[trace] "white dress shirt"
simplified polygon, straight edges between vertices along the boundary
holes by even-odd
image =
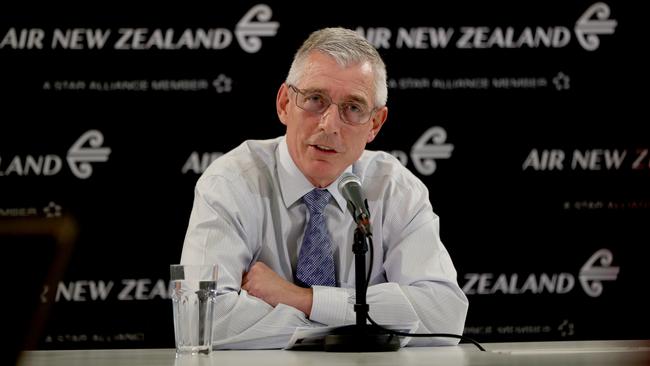
[[[303,312],[284,304],[273,307],[241,289],[242,274],[256,261],[263,262],[287,281],[293,282],[297,259],[308,219],[308,210],[300,198],[314,188],[293,162],[284,137],[270,140],[249,140],[214,161],[197,181],[194,202],[183,247],[181,263],[215,263],[219,265],[218,298],[214,321],[213,338],[215,348],[275,348],[284,346],[296,327],[353,324],[356,320],[353,308],[355,275],[352,247],[355,224],[337,187],[338,179],[327,187],[333,198],[324,211],[333,245],[338,287],[313,286],[313,304],[309,319]],[[380,324],[419,322],[417,333],[445,333],[462,334],[469,301],[458,285],[452,260],[439,238],[438,219],[431,206],[426,186],[396,159],[388,153],[364,151],[360,159],[346,170],[360,178],[368,202],[373,230],[374,257],[367,297],[370,316]],[[455,338],[412,338],[409,345],[451,345],[459,343]]]

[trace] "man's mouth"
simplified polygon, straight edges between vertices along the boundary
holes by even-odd
[[[334,153],[336,152],[336,150],[330,147],[323,145],[319,145],[315,144],[317,145],[309,145],[311,146],[318,150],[323,152]]]

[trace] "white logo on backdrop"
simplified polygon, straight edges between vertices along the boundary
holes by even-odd
[[[454,148],[453,144],[445,143],[448,135],[443,127],[435,126],[428,129],[417,141],[413,146],[411,150],[411,158],[418,172],[424,175],[430,175],[434,173],[437,167],[435,159],[449,159]]]
[[[230,92],[232,88],[232,79],[227,76],[223,74],[219,74],[217,78],[213,80],[212,84],[215,89],[217,93],[221,93]]]
[[[564,319],[562,323],[558,326],[558,330],[560,333],[561,337],[566,337],[574,335],[574,324],[567,319]]]
[[[608,249],[600,249],[590,257],[580,270],[579,279],[583,289],[589,296],[594,297],[600,296],[603,290],[602,281],[616,281],[619,271],[619,267],[612,267],[613,255]],[[600,262],[600,266],[595,265],[598,260]]]
[[[279,23],[270,21],[272,14],[271,8],[265,4],[258,4],[249,10],[236,25],[235,35],[242,49],[249,53],[256,53],[261,47],[262,43],[260,37],[264,37],[275,36]],[[257,21],[253,20],[257,17]]]
[[[214,160],[223,155],[223,152],[206,152],[200,153],[197,151],[193,151],[188,158],[184,164],[181,170],[182,174],[194,173],[195,174],[200,174],[204,172]]]
[[[163,279],[143,278],[137,279],[123,279],[120,281],[90,280],[60,281],[55,288],[44,287],[44,293],[50,292],[54,293],[54,302],[83,302],[112,300],[125,301],[147,301],[171,298],[172,289],[170,282]]]
[[[47,206],[42,209],[44,213],[47,218],[51,218],[60,217],[61,215],[62,207],[51,200]]]
[[[552,79],[553,83],[558,91],[564,90],[568,90],[570,87],[570,77],[562,72],[560,72]]]
[[[0,206],[0,217],[21,217],[38,216],[38,210],[33,207],[15,207],[1,208]]]
[[[101,146],[103,143],[103,136],[101,132],[97,130],[89,130],[80,137],[75,142],[68,151],[67,157],[67,161],[73,174],[78,178],[83,179],[87,179],[92,175],[93,169],[90,163],[107,161],[111,150],[110,148]],[[38,176],[54,176],[60,173],[63,165],[63,158],[57,154],[35,155],[28,154],[24,156],[16,155],[10,158],[6,167],[2,165],[3,159],[0,155],[0,176],[8,176],[12,175],[23,176],[35,175]],[[83,146],[86,144],[90,146]]]
[[[271,37],[276,35],[280,23],[271,21],[272,11],[268,5],[259,3],[246,12],[236,25],[235,30],[224,28],[187,28],[182,30],[171,28],[121,27],[117,29],[85,28],[78,27],[70,28],[54,28],[50,35],[45,28],[18,28],[12,27],[4,33],[0,33],[0,49],[43,49],[47,47],[52,49],[97,50],[111,47],[116,50],[138,50],[161,49],[169,50],[188,49],[209,49],[220,50],[229,47],[232,43],[234,33],[238,43],[243,50],[249,53],[254,53],[260,50],[262,44],[261,37]],[[111,38],[116,38],[115,43],[110,43]]]
[[[563,294],[571,292],[575,286],[575,275],[563,271],[562,273],[551,273],[531,274],[520,277],[518,273],[507,274],[481,273],[468,273],[463,277],[467,280],[461,289],[468,295],[489,295],[499,293],[514,295],[527,293],[536,294],[548,293]],[[620,269],[611,265],[613,261],[613,255],[609,249],[600,249],[591,256],[580,269],[578,276],[579,281],[586,294],[591,297],[599,297],[603,291],[602,281],[616,281]]]
[[[48,205],[44,207],[40,210],[35,207],[22,207],[0,208],[0,217],[22,217],[41,216],[40,211],[47,218],[51,218],[60,217],[62,213],[62,207],[51,200]]]
[[[87,179],[92,175],[93,169],[90,163],[99,162],[106,162],[111,151],[111,149],[107,147],[101,147],[104,139],[102,133],[97,130],[89,130],[80,137],[71,147],[68,151],[67,160],[71,170],[76,177],[83,179]],[[90,146],[88,147],[83,147],[87,142]]]
[[[378,49],[388,49],[392,47],[399,49],[444,49],[454,47],[460,49],[480,49],[503,48],[510,49],[533,48],[563,48],[570,44],[572,37],[571,28],[563,25],[527,26],[518,25],[492,26],[480,25],[449,27],[431,25],[427,26],[389,28],[387,27],[358,27],[357,31]],[[579,17],[574,26],[575,37],[579,43],[585,50],[592,51],[598,48],[600,42],[599,35],[613,34],[618,21],[609,18],[611,10],[607,4],[599,2],[592,5]]]
[[[577,20],[574,30],[579,43],[585,49],[589,51],[595,50],[599,47],[600,41],[598,35],[605,34],[613,34],[614,30],[617,25],[617,21],[608,19],[610,15],[610,9],[607,4],[600,2],[594,4],[586,10],[584,14]],[[596,19],[591,19],[595,15]]]

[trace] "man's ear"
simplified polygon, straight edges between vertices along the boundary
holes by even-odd
[[[286,83],[282,83],[278,91],[276,99],[276,108],[278,116],[281,122],[285,125],[287,125],[287,118],[288,112],[287,110],[289,102],[289,89]]]
[[[368,132],[367,144],[374,140],[387,118],[388,109],[385,105],[377,111],[371,121],[372,125],[372,129]]]

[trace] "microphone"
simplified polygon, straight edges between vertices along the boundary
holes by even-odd
[[[364,197],[361,187],[360,179],[354,174],[346,172],[342,176],[341,180],[339,181],[338,188],[347,202],[347,206],[354,220],[357,224],[358,228],[362,231],[364,235],[372,235],[372,230],[370,220],[370,215],[366,199]]]
[[[357,227],[354,232],[354,241],[352,247],[355,260],[355,290],[354,311],[356,315],[356,320],[355,324],[341,327],[334,329],[324,337],[324,351],[343,352],[363,352],[396,351],[401,347],[399,338],[376,326],[367,324],[369,305],[366,300],[369,274],[366,271],[366,250],[371,249],[370,266],[372,270],[372,231],[370,221],[370,216],[367,201],[364,197],[361,187],[360,179],[352,173],[344,173],[338,184],[338,189],[346,200],[348,209],[352,215]]]

